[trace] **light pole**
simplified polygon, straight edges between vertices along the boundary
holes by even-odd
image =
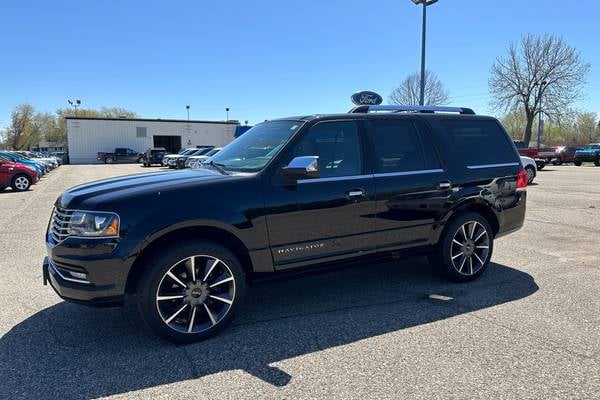
[[[77,109],[81,104],[81,100],[79,99],[74,100],[67,99],[67,101],[74,109],[75,118],[77,115]]]
[[[226,113],[226,121],[229,121],[229,117],[228,117],[230,109],[228,106],[226,109],[225,107]]]
[[[425,64],[426,42],[426,12],[427,6],[431,5],[437,2],[439,0],[412,0],[414,4],[423,6],[422,21],[422,32],[421,55],[421,59],[420,92],[420,99],[419,103],[422,107],[424,105],[425,95]]]
[[[539,102],[538,121],[537,142],[537,147],[540,148],[541,146],[541,137],[543,132],[542,107],[542,103],[543,89],[547,82],[543,80],[539,86]]]
[[[190,117],[189,119],[189,115],[190,105],[186,105],[187,115],[187,119],[189,122]]]

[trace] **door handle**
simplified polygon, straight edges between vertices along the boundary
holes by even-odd
[[[448,181],[443,181],[438,183],[438,188],[441,189],[450,189],[452,186],[450,182]]]
[[[364,197],[365,195],[365,191],[361,189],[353,189],[346,192],[346,197],[349,198],[353,198]]]

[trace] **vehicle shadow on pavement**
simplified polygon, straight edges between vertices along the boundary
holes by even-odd
[[[294,377],[271,364],[291,358],[479,310],[524,298],[536,292],[538,287],[530,275],[504,265],[492,264],[479,281],[463,284],[448,283],[437,277],[423,258],[415,258],[309,276],[301,279],[263,283],[250,290],[243,308],[232,326],[216,337],[196,344],[177,346],[163,341],[144,330],[139,319],[130,307],[124,309],[98,310],[63,302],[39,312],[17,325],[0,339],[0,368],[2,372],[0,383],[0,396],[4,398],[71,398],[84,399],[117,394],[195,378],[230,370],[243,370],[275,386],[284,386]],[[432,293],[453,298],[447,301],[431,299]]]

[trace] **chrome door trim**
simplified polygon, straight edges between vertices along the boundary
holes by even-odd
[[[516,166],[521,165],[517,162],[513,162],[511,163],[507,163],[491,164],[471,165],[467,166],[468,169],[479,169],[490,168],[501,167]]]
[[[405,176],[416,175],[434,173],[441,173],[445,171],[442,169],[430,169],[428,170],[424,170],[404,171],[400,172],[382,173],[378,173],[374,174],[374,177],[382,177],[401,176]]]

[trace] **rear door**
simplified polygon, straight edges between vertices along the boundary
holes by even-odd
[[[378,251],[385,251],[431,244],[434,225],[445,214],[452,191],[448,173],[425,123],[409,116],[382,116],[369,118],[370,136],[373,148],[374,172],[376,195],[376,225],[377,235],[375,239]]]

